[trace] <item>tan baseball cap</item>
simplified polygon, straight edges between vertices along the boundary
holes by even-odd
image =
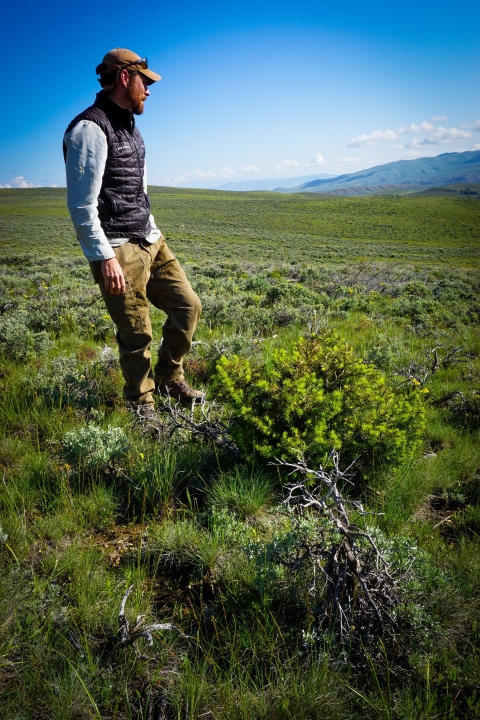
[[[125,69],[138,71],[147,78],[150,84],[160,80],[162,77],[148,68],[148,62],[146,58],[142,58],[135,53],[127,49],[121,48],[115,48],[105,55],[101,64],[97,66],[96,71],[100,78],[113,72]],[[105,90],[110,90],[114,88],[114,84],[107,86],[103,86]]]

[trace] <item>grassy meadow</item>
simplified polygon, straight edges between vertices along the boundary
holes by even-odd
[[[328,197],[152,188],[150,194],[156,220],[203,302],[203,315],[186,365],[189,381],[207,392],[206,418],[196,408],[193,421],[228,433],[228,444],[191,431],[188,419],[177,428],[159,399],[164,424],[158,432],[146,432],[124,408],[114,330],[75,238],[66,208],[64,189],[0,190],[0,565],[0,713],[6,720],[157,719],[277,720],[476,719],[480,711],[480,334],[480,202],[477,197]],[[353,461],[351,482],[342,487],[362,561],[358,579],[329,597],[328,574],[335,565],[338,578],[350,576],[344,542],[327,511],[288,504],[288,482],[303,482],[300,471],[290,477],[281,462],[296,463],[300,452],[310,470],[321,464],[332,473],[328,452],[336,446],[343,470]],[[132,634],[156,623],[164,624],[132,642],[120,642],[118,618],[121,600],[132,585],[124,610]],[[152,307],[155,342],[160,342],[164,314]],[[306,491],[315,492],[311,473],[305,480]],[[369,592],[362,583],[370,572]]]

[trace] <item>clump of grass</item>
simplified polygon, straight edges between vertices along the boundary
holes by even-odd
[[[172,502],[183,476],[179,454],[173,443],[160,442],[155,445],[146,447],[144,443],[136,448],[129,459],[128,480],[130,491],[130,502],[136,509],[140,509],[142,513],[149,512],[162,513]]]
[[[160,516],[174,509],[176,501],[186,497],[189,502],[193,501],[188,488],[198,489],[201,485],[200,476],[204,467],[211,473],[210,465],[212,452],[210,444],[198,443],[188,434],[167,435],[155,440],[141,436],[133,430],[131,434],[130,449],[124,463],[123,486],[129,510],[143,518],[151,515]]]
[[[210,507],[218,509],[225,509],[235,514],[242,520],[254,518],[264,512],[271,504],[273,497],[273,483],[271,477],[258,467],[246,465],[242,466],[236,466],[230,471],[220,473],[206,490],[207,499]]]

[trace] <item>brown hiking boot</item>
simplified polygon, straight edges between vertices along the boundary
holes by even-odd
[[[158,393],[162,396],[166,397],[169,396],[184,405],[199,404],[203,403],[205,399],[205,393],[191,388],[185,380],[179,382],[161,383],[157,384]]]
[[[135,418],[138,421],[142,424],[155,424],[161,423],[160,415],[155,410],[154,403],[127,403],[127,409]]]

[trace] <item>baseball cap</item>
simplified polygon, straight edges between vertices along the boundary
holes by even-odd
[[[104,76],[125,69],[138,71],[147,78],[150,84],[160,80],[161,76],[149,69],[147,59],[141,57],[132,51],[122,48],[115,48],[105,55],[101,64],[97,66],[96,71],[100,78],[100,83]],[[114,86],[114,82],[111,85],[103,86],[104,90],[111,90]]]

